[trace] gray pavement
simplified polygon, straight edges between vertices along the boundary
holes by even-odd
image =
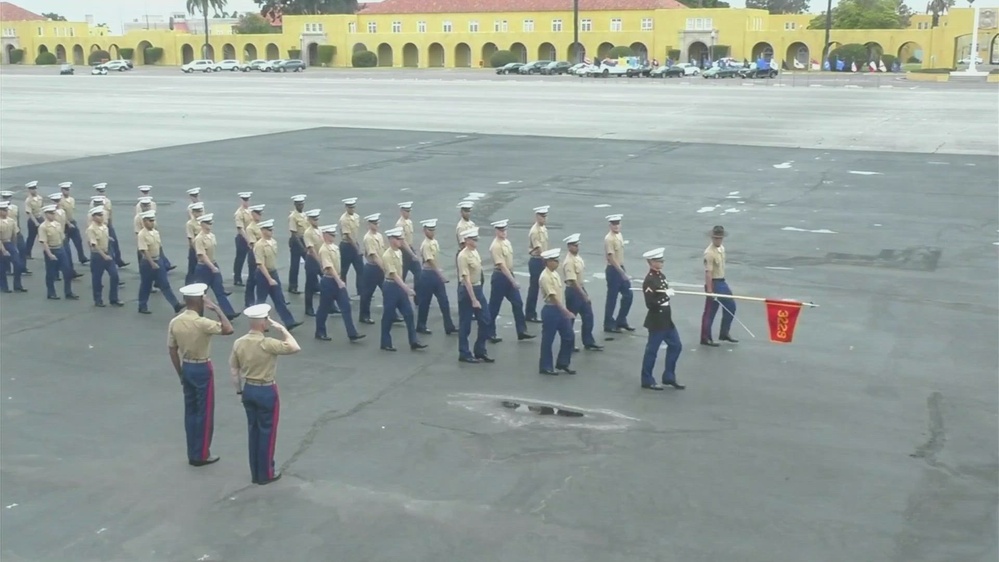
[[[791,74],[776,81],[614,79],[610,80],[564,77],[503,77],[481,71],[310,71],[300,75],[237,74],[183,75],[176,69],[144,69],[106,76],[59,76],[14,68],[0,73],[0,167],[16,166],[324,126],[489,134],[526,135],[871,151],[999,155],[998,114],[995,83],[964,87],[910,82],[882,76],[841,78]],[[246,166],[262,155],[240,155]]]
[[[305,350],[279,362],[282,414],[276,457],[287,476],[270,487],[249,486],[243,413],[224,372],[231,338],[215,338],[217,401],[214,451],[223,461],[198,470],[184,460],[181,393],[165,352],[168,306],[154,295],[152,317],[135,314],[136,275],[128,268],[124,310],[96,309],[88,304],[89,281],[77,282],[81,302],[45,301],[39,260],[26,295],[2,295],[0,331],[3,561],[148,560],[410,560],[695,561],[995,560],[997,556],[997,303],[996,256],[999,234],[996,157],[660,142],[661,130],[645,141],[328,128],[251,137],[280,120],[266,116],[279,87],[233,103],[214,98],[220,86],[193,87],[207,97],[189,120],[195,95],[162,81],[175,101],[170,110],[143,105],[140,88],[104,95],[123,111],[93,109],[107,82],[80,82],[79,107],[31,113],[62,159],[71,143],[51,133],[70,111],[94,136],[74,140],[81,156],[144,137],[134,125],[143,118],[154,145],[225,135],[245,138],[4,169],[3,185],[74,180],[81,201],[94,181],[110,182],[109,194],[122,213],[133,203],[138,183],[153,184],[168,255],[183,263],[184,188],[200,184],[210,210],[228,216],[238,191],[252,190],[268,216],[284,220],[291,194],[304,191],[329,220],[339,215],[341,197],[359,196],[361,211],[395,216],[397,201],[415,200],[414,218],[440,217],[445,256],[453,252],[454,203],[471,192],[483,193],[473,217],[480,224],[509,217],[515,246],[522,247],[535,205],[551,204],[551,240],[581,231],[593,301],[600,310],[605,294],[599,244],[609,212],[623,212],[628,269],[639,277],[645,249],[667,246],[667,275],[675,282],[696,283],[706,230],[718,222],[729,229],[730,283],[738,293],[814,301],[822,307],[804,311],[792,345],[769,344],[762,307],[740,302],[739,317],[758,338],[739,330],[740,344],[710,350],[697,345],[701,298],[676,296],[674,309],[685,345],[678,374],[688,390],[651,393],[638,388],[644,330],[606,342],[606,352],[576,354],[577,376],[540,377],[537,343],[516,343],[507,308],[503,310],[493,366],[461,366],[435,312],[425,354],[378,352],[375,327],[363,345],[348,345],[337,317],[330,319],[331,344],[314,341],[310,323],[296,330]],[[4,154],[7,163],[41,157],[40,138],[26,133],[25,85],[4,81]],[[289,102],[304,128],[369,110],[357,87],[337,82],[340,97],[318,116],[310,112],[321,95],[307,92]],[[502,115],[514,133],[543,109],[517,115],[529,100],[550,96],[549,110],[562,95],[537,88],[517,97],[512,90],[481,94],[510,101]],[[446,92],[408,81],[380,94],[383,100],[404,87],[418,98],[408,107],[384,107],[384,126],[426,106],[418,99]],[[583,417],[546,416],[502,407],[501,400],[567,406]],[[911,111],[894,90],[856,105],[858,112]],[[451,85],[452,95],[436,102],[466,117],[490,103],[466,104],[458,99],[474,86]],[[219,221],[220,265],[229,273],[231,229]],[[601,90],[606,112],[626,116],[634,107]],[[689,95],[694,108],[716,104],[723,89]],[[38,78],[30,87],[54,95],[67,83]],[[872,137],[897,138],[888,125],[867,126]],[[751,137],[752,118],[728,117],[747,128],[738,141]],[[637,300],[630,321],[640,327],[643,307]],[[829,119],[828,97],[813,106]],[[690,123],[689,110],[677,108],[677,122]],[[779,101],[755,96],[744,107]],[[937,94],[901,92],[908,101]],[[889,148],[916,151],[902,138]]]

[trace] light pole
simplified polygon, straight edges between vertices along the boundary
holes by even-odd
[[[832,22],[832,0],[828,0],[825,21],[825,41],[823,49],[823,59],[820,68],[824,68],[829,59],[830,33]],[[830,70],[835,70],[832,66],[830,62]]]
[[[971,38],[971,46],[970,61],[967,70],[968,73],[977,73],[976,63],[978,48],[977,34],[979,23],[979,9],[974,6],[974,0],[969,0],[969,5],[973,10],[973,26]]]
[[[710,44],[708,60],[708,66],[710,69],[714,56],[714,51],[713,51],[718,34],[716,30],[712,30],[710,34]]]
[[[574,33],[573,40],[573,63],[576,64],[581,63],[579,39],[579,0],[573,0],[573,29]]]

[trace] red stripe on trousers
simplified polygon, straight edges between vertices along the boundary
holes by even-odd
[[[279,420],[280,404],[278,389],[277,384],[273,385],[275,397],[272,419],[272,424],[268,447],[268,463],[267,467],[268,479],[274,478],[274,465],[273,461],[275,448],[278,425]]]

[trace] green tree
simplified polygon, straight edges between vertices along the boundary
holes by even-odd
[[[932,15],[932,27],[938,27],[940,16],[955,5],[955,0],[929,0],[926,11]]]
[[[202,49],[202,58],[208,58],[209,40],[209,34],[208,13],[211,9],[215,14],[226,8],[227,0],[186,0],[186,9],[189,14],[194,15],[197,10],[202,14],[204,22],[205,43]]]
[[[720,0],[677,0],[681,3],[690,8],[730,8],[730,3]]]
[[[67,19],[63,16],[53,12],[48,13],[43,13],[40,15],[48,20],[55,21],[67,21]]]
[[[277,32],[277,28],[262,16],[256,13],[245,13],[233,28],[236,34],[267,34]]]
[[[311,15],[334,14],[355,14],[358,9],[358,0],[253,0],[259,6],[261,15],[267,17],[274,18],[284,15]]]
[[[907,27],[912,13],[910,9],[902,2],[898,0],[841,0],[837,6],[832,9],[832,29],[901,29]],[[809,25],[809,29],[824,29],[826,17],[824,12],[812,20]]]
[[[807,12],[810,4],[809,0],[746,0],[746,8],[767,10],[771,14],[801,14]]]

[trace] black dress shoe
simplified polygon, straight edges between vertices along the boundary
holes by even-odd
[[[316,315],[315,311],[313,310],[307,310],[306,309],[305,314],[307,317],[315,317]]]
[[[232,295],[232,291],[226,290],[222,293],[226,296],[230,296]]]
[[[432,333],[433,332],[429,330],[424,328],[425,329],[417,329],[416,332],[420,334],[427,335],[431,335]]]
[[[427,348],[427,344],[417,343],[413,343],[415,344],[410,344],[411,350],[415,350],[414,351],[423,349]]]
[[[404,322],[404,319],[401,317],[397,317],[393,319],[393,323],[400,323]]]
[[[234,313],[226,315],[227,319],[231,321],[237,318],[242,314],[238,313],[234,312]]]
[[[567,366],[556,366],[556,369],[570,375],[573,375],[577,373],[577,371],[571,369]]]
[[[539,374],[546,375],[555,376],[559,375],[557,374],[559,373],[553,370],[545,370],[541,369],[543,370],[539,370]]]
[[[449,330],[444,333],[448,336],[455,334],[456,334],[460,331],[456,329],[452,330]]]
[[[322,341],[330,341],[333,339],[328,336],[321,336],[317,335],[316,334],[315,339]]]
[[[384,351],[387,351],[394,352],[398,349],[392,346],[381,346],[380,349]]]
[[[483,354],[484,355],[476,355],[475,358],[483,362],[488,363],[494,363],[495,359],[492,358],[487,355]]]
[[[574,347],[573,350],[573,352],[579,352],[580,350],[580,348],[578,347]]]
[[[153,313],[147,309],[140,309],[137,311],[141,314],[144,314],[149,315]]]
[[[476,364],[481,362],[478,358],[471,357],[459,357],[459,362]]]
[[[301,294],[301,290],[300,292],[297,288],[291,288],[287,291],[291,294],[295,294],[296,295]]]
[[[729,335],[724,335],[719,337],[719,340],[731,343],[738,343],[737,339],[733,338]]]
[[[532,317],[534,318],[528,318],[527,317],[526,322],[539,324],[542,323],[542,320],[536,317]]]
[[[642,388],[648,390],[659,391],[663,391],[664,387],[657,384],[653,384],[649,385],[642,385]]]
[[[100,307],[102,308],[107,306],[102,302],[97,302],[96,304],[95,302],[95,307]]]
[[[719,344],[711,340],[704,340],[702,339],[700,343],[702,346],[715,347],[719,347]]]
[[[189,464],[192,466],[199,467],[209,465],[219,461],[221,457],[217,456],[211,456],[203,460],[189,460]]]
[[[129,262],[123,262],[119,264],[117,264],[117,267],[121,268],[126,267],[129,265]]]
[[[83,265],[84,265],[88,264],[90,260],[87,258],[81,258],[80,260],[80,264]]]
[[[280,472],[276,472],[273,478],[266,480],[256,482],[256,484],[261,485],[265,485],[269,484],[278,480],[282,477],[282,473]]]
[[[367,334],[359,334],[357,335],[349,338],[351,342],[356,342],[365,338]]]
[[[168,273],[170,271],[172,271],[178,267],[175,265],[170,265],[167,269]]]
[[[295,322],[287,326],[286,328],[290,331],[299,326],[303,324],[303,322],[298,321],[300,322]]]
[[[117,307],[121,307],[125,306],[125,303],[121,301],[111,301],[110,305]]]
[[[670,386],[678,390],[682,390],[685,389],[685,385],[682,385],[675,381],[671,382],[668,382],[664,381],[663,385],[668,386]]]
[[[22,287],[20,288],[13,289],[16,291],[14,292],[19,292],[24,293],[28,292],[28,290]]]
[[[361,318],[358,322],[365,324],[374,325],[375,321],[370,318]]]
[[[77,279],[83,277],[83,274],[79,273],[74,273],[72,276],[73,279]]]
[[[635,332],[636,330],[637,329],[629,325],[624,325],[626,326],[621,326],[620,328],[629,332]]]
[[[245,286],[243,282],[240,280],[235,280],[233,283],[234,286],[238,286],[241,287]]]
[[[488,341],[493,344],[497,344],[502,342],[503,341],[502,338],[497,337],[493,337],[488,339]]]
[[[593,344],[594,345],[589,345],[585,346],[585,349],[589,351],[602,351],[604,350],[604,346]]]
[[[535,338],[536,336],[532,334],[524,333],[520,334],[518,334],[518,341],[530,340]]]
[[[614,327],[616,328],[604,328],[604,332],[609,333],[616,333],[620,334],[624,331],[620,328],[618,328]]]
[[[22,272],[22,276],[32,276],[33,274],[33,272],[26,270]]]
[[[178,313],[184,309],[184,305],[180,303],[178,303],[178,304],[174,306],[174,309],[175,313]]]
[[[65,298],[71,300],[79,300],[80,297],[78,295],[74,294],[68,294],[70,295],[66,295]]]
[[[118,286],[124,286],[125,284],[125,282],[123,281],[119,281],[118,284]]]
[[[4,293],[9,294],[10,294],[14,292],[13,290],[9,289],[1,291]]]
[[[57,296],[53,295],[51,295],[46,297],[50,300],[61,300],[61,298]]]

